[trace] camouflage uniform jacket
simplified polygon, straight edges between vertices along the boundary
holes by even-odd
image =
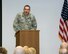
[[[36,21],[35,16],[34,16],[31,14],[30,14],[27,16],[24,15],[24,13],[18,13],[16,16],[16,17],[13,23],[13,27],[15,31],[24,30],[35,30],[37,27],[37,22]]]

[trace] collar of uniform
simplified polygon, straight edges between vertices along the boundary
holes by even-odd
[[[22,17],[29,18],[30,18],[31,14],[30,12],[29,15],[26,16],[23,11],[22,16]]]

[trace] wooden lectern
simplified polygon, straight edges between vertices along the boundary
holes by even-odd
[[[22,31],[18,31],[16,34],[16,46],[23,46],[34,47],[36,50],[36,54],[39,54],[39,30],[20,30]]]

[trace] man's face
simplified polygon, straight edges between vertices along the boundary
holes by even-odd
[[[25,7],[24,10],[24,14],[27,15],[30,13],[30,8],[29,7]]]

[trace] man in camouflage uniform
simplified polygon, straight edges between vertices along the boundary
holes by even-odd
[[[37,26],[37,22],[36,21],[35,16],[33,16],[30,12],[30,6],[29,5],[25,5],[22,13],[19,13],[17,14],[13,24],[13,27],[16,32],[20,30],[36,30]]]

